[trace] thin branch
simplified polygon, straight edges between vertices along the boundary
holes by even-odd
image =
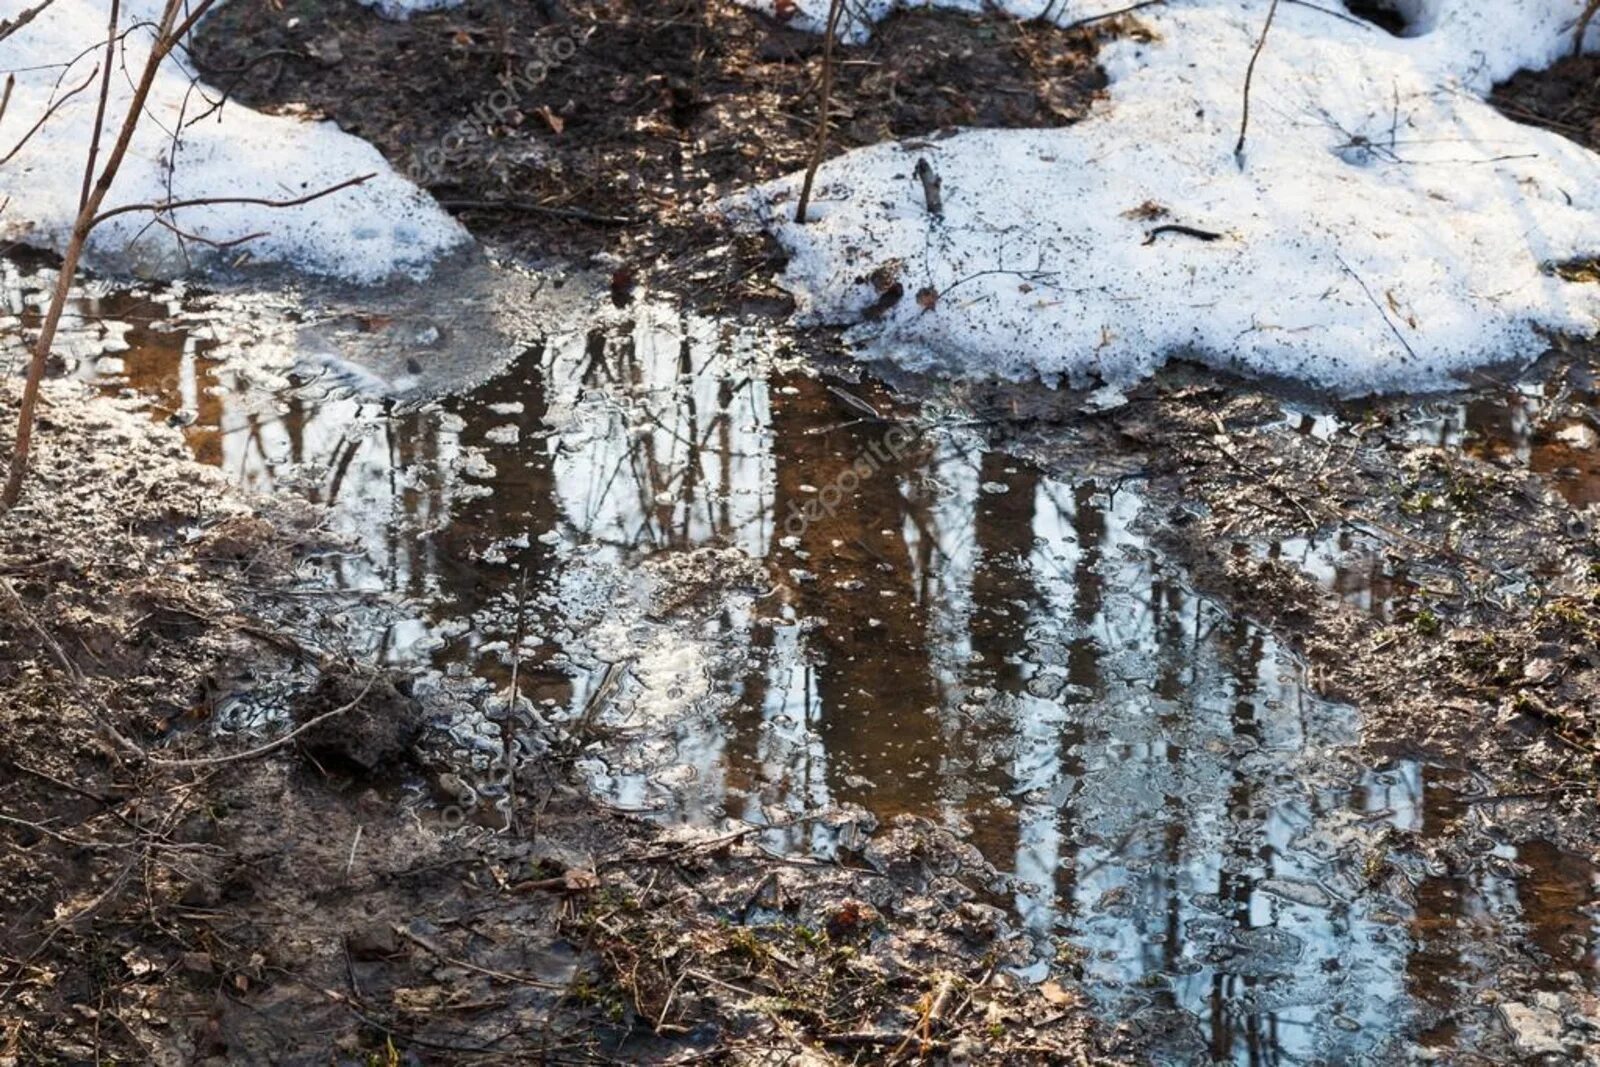
[[[634,216],[597,214],[583,209],[545,205],[528,201],[506,200],[438,199],[438,204],[447,210],[458,211],[475,210],[524,212],[603,225],[630,225],[640,221]]]
[[[42,115],[5,156],[0,157],[0,167],[9,162],[64,104],[91,84],[98,72],[97,67],[85,81],[54,101]]]
[[[1412,360],[1416,361],[1416,352],[1400,331],[1366,283],[1336,250],[1335,258],[1341,267],[1358,285],[1374,308],[1382,317],[1392,334],[1405,350]]]
[[[118,34],[117,29],[120,12],[120,0],[111,0],[108,20],[106,52],[103,64],[102,79],[84,171],[78,210],[81,212],[88,201],[94,176],[106,109],[108,103],[111,74]]]
[[[276,199],[249,197],[204,197],[122,205],[94,215],[90,221],[90,228],[96,227],[108,219],[132,212],[145,211],[162,214],[181,208],[201,206],[230,205],[253,205],[274,208],[286,208],[302,205],[351,187],[360,185],[377,176],[375,171],[340,182],[305,196],[288,199]]]
[[[1279,5],[1279,0],[1272,0],[1265,22],[1246,70],[1243,91],[1243,103],[1240,132],[1234,151],[1236,162],[1242,171],[1244,164],[1244,152],[1248,128],[1250,109],[1250,95],[1255,67],[1264,47]]]
[[[0,490],[0,513],[10,509],[19,498],[29,459],[39,396],[46,365],[96,213],[111,187],[130,146],[143,109],[163,62],[178,42],[170,34],[184,0],[167,0],[143,71],[128,106],[118,137],[87,201],[77,214],[66,248],[46,316],[34,344],[20,404],[10,468],[4,488]],[[210,8],[215,0],[199,0],[186,26]]]
[[[42,2],[30,9],[25,10],[14,18],[0,25],[0,42],[4,40],[24,27],[38,15],[53,4],[56,0],[42,0]]]
[[[817,172],[826,149],[834,72],[833,54],[836,43],[839,23],[843,10],[843,0],[831,0],[824,38],[818,121],[811,153],[796,209],[795,220],[796,224],[804,224]]]
[[[1102,21],[1111,19],[1147,8],[1165,4],[1167,0],[1139,0],[1141,1],[1119,9],[1081,18],[1062,26],[1061,29],[1068,31],[1081,28]]]
[[[288,733],[272,741],[245,751],[222,756],[171,760],[147,754],[147,759],[154,765],[171,768],[188,768],[223,765],[260,757],[283,747],[322,723],[344,714],[360,705],[372,688],[381,672],[374,670],[358,695],[348,703],[314,717]]]

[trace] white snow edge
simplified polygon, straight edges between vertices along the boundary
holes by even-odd
[[[365,183],[291,209],[234,204],[182,208],[173,213],[178,229],[209,241],[226,243],[256,232],[263,235],[220,253],[199,241],[184,241],[140,211],[118,216],[98,227],[90,239],[87,261],[102,269],[166,278],[186,273],[194,263],[218,260],[289,264],[308,273],[368,284],[396,274],[423,275],[440,256],[471,241],[468,233],[424,192],[395,172],[374,147],[326,122],[265,115],[232,101],[201,121],[188,124],[221,95],[207,86],[191,91],[190,72],[175,55],[160,70],[142,121],[104,207],[192,198],[243,197],[282,200],[297,198],[368,172],[376,175]],[[0,238],[64,250],[75,217],[99,84],[98,74],[83,91],[66,102],[0,171]],[[15,71],[16,87],[0,128],[0,155],[10,151],[33,122],[73,87],[86,81],[104,57],[105,5],[91,0],[59,0],[25,28],[0,43],[0,75]],[[151,42],[150,29],[133,29],[118,52],[100,160],[114,140]],[[124,26],[160,18],[161,0],[130,0],[122,5]],[[183,126],[176,153],[171,132]]]
[[[1583,0],[1408,0],[1414,36],[1401,38],[1309,8],[1283,4],[1256,69],[1244,166],[1233,155],[1241,111],[1241,77],[1261,31],[1269,0],[1178,0],[1138,13],[1156,41],[1113,41],[1099,55],[1110,79],[1109,99],[1080,124],[1062,129],[973,131],[857,150],[823,165],[810,223],[793,223],[798,175],[736,197],[731,209],[772,231],[792,256],[783,281],[796,296],[803,321],[847,324],[860,353],[921,370],[1125,387],[1175,355],[1259,376],[1293,379],[1342,394],[1447,388],[1474,367],[1528,361],[1546,350],[1548,331],[1590,335],[1600,320],[1600,287],[1565,282],[1550,265],[1600,253],[1600,157],[1555,134],[1512,123],[1480,99],[1493,82],[1566,53]],[[944,217],[930,215],[912,169],[926,158],[943,179]],[[880,299],[873,272],[897,275],[905,295],[875,319],[863,314]],[[1222,235],[1214,241],[1154,229],[1175,223]],[[1122,4],[1068,4],[1062,22]],[[998,5],[1018,15],[1037,14],[1033,0],[1009,0]],[[980,0],[951,0],[940,5],[975,10]]]

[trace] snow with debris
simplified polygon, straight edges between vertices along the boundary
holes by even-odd
[[[402,22],[415,13],[423,13],[460,6],[462,0],[357,0],[364,6],[375,9],[381,17]]]
[[[396,273],[420,275],[442,254],[469,241],[467,233],[424,192],[394,172],[373,147],[327,122],[261,114],[233,101],[212,112],[217,90],[191,86],[191,73],[176,56],[164,63],[133,141],[104,207],[196,198],[296,199],[362,174],[375,175],[365,183],[298,207],[276,208],[236,203],[179,208],[158,225],[145,210],[117,216],[98,226],[90,241],[89,262],[105,269],[160,276],[183,274],[194,261],[220,255],[227,261],[288,263],[311,273],[370,283]],[[60,106],[15,155],[0,166],[0,239],[64,249],[77,211],[83,163],[94,119],[104,45],[105,5],[94,0],[58,0],[24,28],[0,41],[0,73],[15,72],[16,84],[0,128],[0,157],[11,151],[38,117]],[[116,57],[100,160],[114,141],[152,40],[149,27],[128,31]],[[121,7],[124,27],[160,19],[161,0],[126,0]],[[225,243],[260,234],[219,252],[205,242]],[[174,149],[173,131],[183,132]]]
[[[771,229],[792,256],[785,278],[809,320],[853,325],[850,336],[864,353],[920,369],[1109,385],[1108,396],[1178,355],[1261,376],[1290,378],[1343,393],[1442,387],[1473,367],[1530,360],[1546,348],[1543,331],[1595,332],[1600,287],[1566,282],[1551,267],[1600,252],[1600,157],[1552,133],[1512,123],[1482,100],[1494,82],[1568,53],[1583,0],[1399,0],[1410,35],[1399,37],[1325,6],[1281,5],[1255,70],[1247,145],[1237,159],[1243,77],[1267,16],[1270,0],[1175,0],[1138,13],[1151,38],[1128,34],[1102,47],[1109,96],[1084,122],[1063,129],[970,131],[860,149],[823,165],[809,223],[793,223],[799,175],[758,188],[732,205]],[[1050,5],[1064,24],[1126,3],[948,0],[947,8],[997,6],[1024,17]],[[925,158],[942,180],[943,216],[931,215],[913,169]],[[826,0],[801,0],[797,19],[814,24],[826,10]],[[878,0],[871,14],[909,5]]]

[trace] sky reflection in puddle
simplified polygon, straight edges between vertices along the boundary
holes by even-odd
[[[212,336],[177,299],[108,293],[81,319],[81,378],[150,395],[156,413],[183,421],[195,454],[257,489],[291,486],[332,508],[331,522],[365,550],[324,561],[334,585],[391,594],[414,606],[415,621],[388,640],[388,656],[506,685],[516,637],[523,694],[546,713],[594,721],[608,754],[586,764],[595,787],[620,803],[657,809],[667,820],[768,819],[834,805],[860,805],[878,819],[923,817],[967,835],[1006,879],[1003,891],[1038,944],[1038,975],[1059,963],[1082,974],[1107,1009],[1144,1027],[1171,1062],[1291,1062],[1397,1056],[1415,1036],[1440,1047],[1477,1045],[1482,1035],[1448,1019],[1464,988],[1490,988],[1498,961],[1466,950],[1486,925],[1530,952],[1592,964],[1592,870],[1569,855],[1486,842],[1479,863],[1464,873],[1434,869],[1413,846],[1480,814],[1456,797],[1463,776],[1404,760],[1378,769],[1356,761],[1357,715],[1306,691],[1299,667],[1265,631],[1195,594],[1144,539],[1139,485],[1063,481],[951,431],[893,420],[894,400],[872,385],[831,385],[774,359],[761,337],[651,304],[598,311],[578,328],[527,332],[509,368],[462,396],[412,407],[362,395],[337,374],[291,385],[286,374],[307,338],[295,323],[253,328],[259,347],[246,358],[220,351],[229,319],[282,314],[218,302]],[[1274,550],[1378,606],[1382,574],[1341,576],[1327,545],[1280,545]],[[825,853],[843,846],[819,826],[789,842]],[[391,329],[356,316],[320,337]],[[130,325],[110,348],[101,319]]]

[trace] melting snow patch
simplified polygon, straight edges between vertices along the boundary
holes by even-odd
[[[462,0],[358,0],[363,6],[374,8],[381,17],[392,20],[402,21],[407,19],[413,14],[445,9],[459,6]]]
[[[189,256],[211,255],[204,241],[225,242],[262,234],[223,253],[230,259],[246,254],[255,261],[286,262],[312,273],[370,283],[396,273],[420,274],[444,252],[468,241],[467,233],[422,190],[396,174],[373,147],[325,122],[262,114],[234,102],[196,122],[221,95],[211,88],[192,89],[190,71],[175,57],[161,68],[141,123],[104,208],[174,199],[248,197],[275,200],[298,198],[363,174],[376,174],[364,184],[297,207],[278,209],[238,203],[185,207],[167,221],[200,240],[187,242]],[[64,249],[77,210],[83,162],[96,112],[97,66],[104,58],[105,5],[89,0],[57,0],[29,24],[0,42],[0,69],[16,73],[0,154],[10,151],[33,122],[57,103],[59,107],[14,157],[0,166],[0,200],[10,199],[0,223],[0,238]],[[150,213],[141,211],[114,217],[96,229],[90,245],[91,260],[101,267],[150,275],[176,275],[189,266],[171,229],[152,223]],[[160,0],[130,0],[122,5],[126,32],[115,62],[101,161],[114,140],[151,42],[150,21],[160,19]],[[183,130],[174,151],[173,130]],[[85,90],[66,98],[81,83]]]
[[[1584,0],[1411,0],[1405,38],[1328,10],[1283,4],[1255,70],[1246,150],[1237,159],[1243,76],[1265,20],[1269,0],[1176,0],[1140,12],[1154,41],[1118,40],[1103,49],[1110,99],[1083,123],[1057,130],[976,131],[856,150],[822,167],[808,225],[793,223],[798,175],[743,194],[733,208],[771,229],[792,255],[785,279],[809,321],[853,325],[848,337],[866,354],[920,369],[1121,387],[1148,375],[1170,356],[1189,356],[1229,370],[1298,380],[1342,393],[1441,387],[1472,367],[1532,359],[1546,348],[1543,331],[1594,332],[1600,287],[1566,282],[1549,265],[1600,252],[1600,158],[1564,138],[1510,122],[1480,99],[1492,83],[1524,66],[1543,66],[1565,51]],[[943,215],[929,212],[915,170],[925,159],[942,181]],[[1050,4],[1065,23],[1125,4]],[[1037,15],[1040,3],[1013,0],[997,5],[1019,16]],[[801,18],[826,12],[826,0],[801,2]],[[940,6],[977,9],[978,0],[953,0]],[[868,6],[875,17],[896,6],[885,0]]]

